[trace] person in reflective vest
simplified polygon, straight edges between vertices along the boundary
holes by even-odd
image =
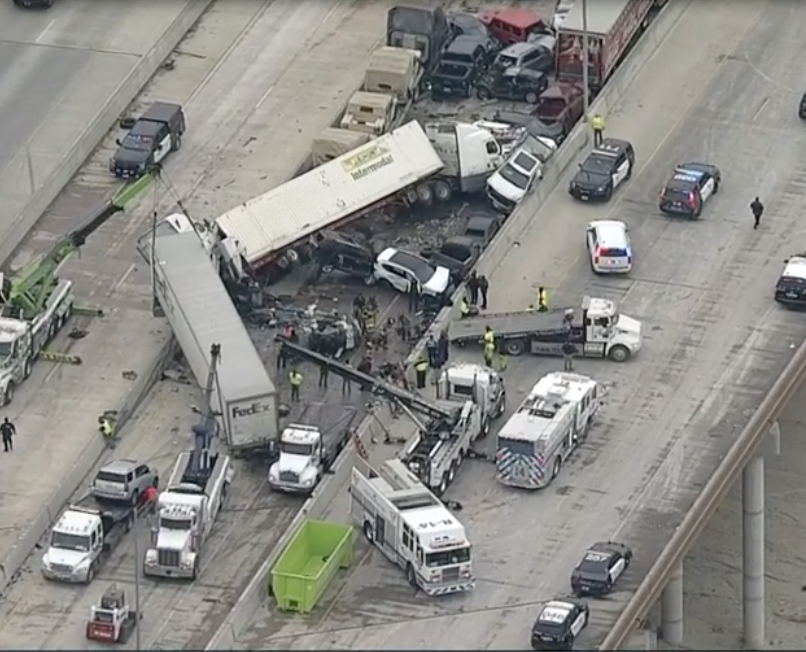
[[[469,316],[470,312],[470,305],[466,297],[462,296],[460,303],[460,318],[465,318]]]
[[[485,345],[491,343],[495,344],[495,335],[492,327],[488,325],[485,328],[484,338],[483,341]]]
[[[296,368],[291,370],[288,377],[291,390],[291,402],[299,402],[300,398],[300,390],[303,380],[303,376]]]
[[[416,377],[416,385],[417,389],[425,389],[428,367],[428,361],[426,357],[421,356],[415,364],[414,366]]]
[[[599,114],[597,114],[592,117],[590,122],[594,135],[594,147],[598,147],[602,144],[605,127],[605,118]]]
[[[109,440],[114,438],[115,434],[115,426],[113,421],[108,415],[104,414],[98,418],[99,427],[98,429],[104,437],[105,439]]]
[[[508,360],[505,341],[501,337],[500,340],[496,343],[496,347],[498,364],[498,368],[501,373],[507,370],[508,364]]]
[[[493,360],[495,353],[496,349],[496,345],[494,340],[490,341],[485,340],[483,354],[484,361],[484,365],[485,365],[491,368],[493,367]]]
[[[545,288],[541,286],[538,291],[537,302],[537,308],[538,312],[544,312],[548,310],[548,297],[547,292]]]

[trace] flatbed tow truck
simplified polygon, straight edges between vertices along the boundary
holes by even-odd
[[[402,408],[417,425],[418,432],[399,455],[404,464],[419,478],[421,482],[438,496],[444,493],[455,478],[464,458],[472,454],[472,447],[475,441],[489,434],[491,421],[502,416],[506,408],[506,392],[503,379],[497,372],[483,366],[463,364],[450,367],[443,371],[438,384],[439,395],[445,398],[432,401],[377,377],[363,373],[355,368],[280,337],[280,345],[296,358],[327,367],[330,372]],[[420,421],[413,413],[427,417],[425,422]]]
[[[13,274],[0,274],[0,406],[6,406],[13,400],[15,389],[31,375],[34,360],[39,359],[61,363],[80,364],[81,360],[76,356],[46,351],[45,347],[50,343],[72,315],[80,312],[94,316],[101,314],[99,310],[81,310],[75,304],[75,297],[72,281],[56,276],[60,265],[83,245],[90,236],[113,216],[120,212],[151,183],[157,173],[156,169],[122,188],[113,198],[82,225],[55,243],[49,252],[35,259]]]
[[[614,302],[600,298],[584,297],[580,311],[572,307],[550,309],[545,311],[530,310],[526,311],[484,314],[476,317],[460,318],[449,325],[449,340],[459,346],[482,343],[487,327],[491,328],[498,342],[502,342],[506,353],[511,356],[518,356],[528,352],[537,355],[557,356],[562,355],[564,345],[569,341],[577,347],[577,356],[593,358],[606,358],[621,363],[638,353],[642,344],[642,326],[640,321],[619,313]]]
[[[270,487],[275,490],[291,493],[310,494],[333,464],[351,436],[351,427],[357,415],[357,410],[354,406],[322,403],[311,403],[306,406],[298,419],[284,428],[280,437],[278,459],[270,466],[268,479]]]

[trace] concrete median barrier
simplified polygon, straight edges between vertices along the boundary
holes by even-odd
[[[150,51],[146,54],[122,81],[73,145],[61,163],[36,191],[21,212],[12,219],[0,235],[0,264],[5,266],[13,253],[46,210],[81,167],[118,119],[206,10],[213,0],[198,0],[188,3]]]
[[[332,475],[325,480],[305,504],[284,536],[277,544],[233,607],[231,612],[205,648],[209,650],[230,650],[254,615],[264,605],[266,598],[265,577],[303,518],[316,518],[324,514],[335,498],[339,488],[348,482],[355,455],[354,448],[351,443],[339,460]],[[543,180],[508,219],[490,247],[484,252],[477,264],[477,269],[488,276],[500,265],[513,243],[517,241],[550,193],[554,191],[568,169],[588,146],[590,135],[587,125],[581,122],[575,128],[546,167]],[[668,5],[653,22],[591,107],[591,111],[607,115],[610,110],[614,109],[627,91],[632,81],[668,35],[692,0],[680,0]],[[465,288],[460,287],[454,295],[452,305],[443,309],[429,330],[432,334],[443,330],[452,319],[458,318],[458,299]],[[410,365],[425,349],[425,339],[416,345],[408,359]],[[359,434],[364,438],[370,430],[372,418],[368,418],[359,426]]]

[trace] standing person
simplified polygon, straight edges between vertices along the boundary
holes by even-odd
[[[288,357],[287,351],[282,341],[278,338],[276,342],[277,346],[278,346],[276,362],[277,371],[285,370],[287,365]]]
[[[346,376],[342,376],[342,395],[347,396],[351,395],[351,380]],[[346,359],[345,364],[348,368],[352,366],[350,361]]]
[[[538,290],[537,301],[537,308],[538,312],[546,312],[548,309],[548,297],[546,289],[541,285]]]
[[[497,351],[498,363],[498,371],[503,372],[507,370],[508,364],[508,360],[505,342],[503,338],[499,338],[496,347]]]
[[[754,230],[757,230],[760,224],[760,221],[764,211],[764,206],[760,201],[759,197],[755,197],[752,203],[751,201],[750,207],[754,220]]]
[[[469,294],[469,300],[470,304],[474,306],[478,304],[480,286],[479,285],[479,280],[476,274],[475,270],[471,272],[471,273],[467,281],[467,287]]]
[[[449,360],[449,353],[450,343],[447,331],[443,330],[439,335],[438,344],[440,361],[442,366],[446,365]]]
[[[440,366],[439,361],[439,356],[438,343],[432,333],[428,338],[426,345],[426,347],[429,365],[432,369],[436,369]]]
[[[328,388],[328,382],[329,370],[328,365],[324,364],[319,364],[319,374],[318,387],[326,389]]]
[[[488,306],[488,297],[489,283],[487,278],[484,274],[478,277],[478,287],[480,295],[481,303],[481,309],[486,310]]]
[[[496,344],[494,339],[489,341],[485,339],[483,349],[483,361],[484,365],[488,367],[493,368],[493,361],[496,350]]]
[[[303,376],[296,368],[292,368],[288,376],[291,389],[291,402],[299,402],[300,398],[300,390],[303,380]]]
[[[576,348],[574,344],[570,341],[566,341],[563,345],[562,349],[564,362],[563,369],[566,372],[573,372],[573,357],[576,352]]]
[[[605,127],[605,118],[599,114],[595,114],[591,119],[591,125],[594,135],[594,147],[598,147],[602,144]]]
[[[421,390],[426,388],[427,373],[429,365],[428,361],[425,357],[421,356],[415,364],[416,384],[417,389]]]
[[[13,450],[13,436],[16,435],[16,429],[14,424],[10,421],[8,417],[5,417],[3,422],[0,426],[0,434],[2,437],[2,441],[4,449],[4,452],[9,452]]]
[[[408,307],[410,312],[416,312],[418,308],[419,304],[419,295],[420,293],[418,284],[415,280],[409,281],[409,284],[407,293],[408,297]]]

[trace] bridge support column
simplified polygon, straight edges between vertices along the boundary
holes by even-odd
[[[743,543],[743,633],[744,641],[746,649],[759,650],[765,648],[765,528],[764,517],[765,501],[764,478],[764,458],[759,456],[751,460],[743,471],[742,482],[742,493],[743,515],[742,523]]]
[[[669,645],[678,646],[682,644],[684,635],[684,605],[683,582],[683,565],[681,561],[673,571],[661,597],[661,636]]]

